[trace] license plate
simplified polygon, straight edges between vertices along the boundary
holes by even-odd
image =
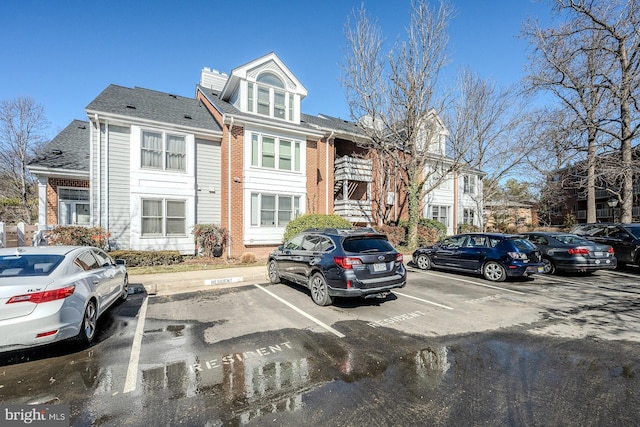
[[[544,267],[542,266],[538,266],[537,269],[538,273],[543,273],[544,271]]]
[[[603,256],[603,252],[601,251],[595,251],[594,254],[594,256],[599,257]]]
[[[374,272],[377,272],[386,271],[386,263],[375,263],[374,262],[373,267]]]

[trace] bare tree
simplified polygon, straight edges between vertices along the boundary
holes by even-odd
[[[444,148],[444,126],[440,119],[444,97],[439,93],[438,81],[441,70],[447,62],[448,23],[453,11],[447,3],[441,2],[437,8],[431,8],[426,0],[412,1],[410,24],[404,41],[397,41],[393,49],[386,55],[383,51],[384,41],[379,27],[367,14],[363,7],[353,13],[353,21],[348,21],[345,30],[347,45],[342,80],[351,116],[359,125],[368,138],[362,145],[375,150],[383,157],[399,168],[398,176],[407,192],[409,221],[408,238],[410,247],[417,247],[417,228],[422,209],[421,197],[436,188],[450,173],[460,168],[463,150],[459,149],[447,157]]]
[[[32,212],[30,204],[30,200],[34,191],[32,179],[27,168],[27,164],[35,152],[45,141],[45,132],[48,125],[44,112],[44,107],[38,104],[30,97],[19,97],[12,100],[5,100],[0,103],[0,174],[3,178],[7,196],[19,199],[22,206],[23,214],[22,220],[28,223],[32,223]]]
[[[555,10],[569,19],[567,23],[556,30],[537,31],[535,26],[529,26],[529,33],[537,42],[536,47],[540,60],[547,65],[547,80],[537,80],[539,84],[556,89],[555,95],[565,95],[559,99],[580,118],[580,124],[587,135],[587,189],[593,192],[598,180],[595,163],[598,134],[605,134],[618,141],[619,155],[615,169],[607,168],[614,175],[608,177],[603,173],[602,180],[618,184],[620,188],[619,196],[622,211],[621,220],[629,223],[632,219],[634,165],[632,153],[632,141],[638,134],[640,127],[638,115],[638,98],[640,87],[640,5],[638,0],[552,0]],[[595,195],[588,194],[589,220],[595,220]]]
[[[527,156],[535,147],[524,125],[526,122],[525,103],[521,102],[520,94],[513,88],[497,88],[495,83],[484,79],[468,70],[461,70],[458,81],[458,89],[453,106],[445,117],[446,124],[449,130],[449,144],[453,151],[463,149],[459,154],[466,164],[487,173],[483,179],[483,193],[474,198],[478,212],[482,212],[484,202],[492,199],[500,193],[500,185],[506,178],[516,175],[527,162]],[[483,218],[480,226],[485,227]]]

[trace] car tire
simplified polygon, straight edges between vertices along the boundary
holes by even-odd
[[[87,304],[85,308],[81,324],[79,333],[77,337],[80,342],[85,345],[89,345],[93,340],[95,336],[96,332],[97,322],[97,310],[95,301],[92,298]]]
[[[281,282],[280,276],[277,269],[277,264],[275,260],[271,260],[268,265],[268,273],[269,279],[271,284],[276,284]]]
[[[123,289],[120,297],[120,301],[126,301],[128,297],[129,293],[129,285],[128,276],[126,273],[124,277]]]
[[[312,300],[319,306],[327,306],[332,304],[332,298],[329,294],[329,290],[325,279],[323,275],[318,272],[311,277],[309,286]]]
[[[420,254],[417,258],[416,260],[416,264],[420,269],[424,270],[428,270],[432,268],[432,265],[431,260],[429,256],[425,254]]]
[[[488,261],[483,267],[482,271],[484,278],[490,281],[497,282],[502,282],[506,280],[506,270],[502,265],[497,262],[493,261]]]
[[[556,273],[556,269],[555,265],[552,260],[545,258],[544,257],[542,261],[544,265],[544,273],[552,275]]]

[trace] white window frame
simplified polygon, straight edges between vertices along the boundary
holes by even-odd
[[[471,208],[464,208],[463,211],[463,222],[464,224],[468,224],[475,225],[476,211],[475,209]]]
[[[463,193],[465,194],[469,194],[473,195],[476,194],[476,176],[474,175],[464,175],[463,180]]]
[[[145,238],[170,237],[186,237],[187,222],[186,220],[187,210],[187,201],[183,199],[145,197],[140,200],[140,237]],[[150,216],[144,216],[144,202],[160,202],[161,206],[161,211],[160,215]],[[161,231],[158,233],[145,233],[145,219],[160,219],[161,225]],[[183,216],[168,216],[169,207],[167,206],[171,203],[181,203],[183,207]],[[170,228],[168,224],[170,220],[177,220],[183,221],[183,230],[178,233],[170,233],[166,230]]]
[[[441,205],[431,205],[429,208],[429,215],[430,219],[436,220],[442,223],[448,228],[450,226],[451,210],[451,206]],[[434,210],[437,209],[438,213],[434,216]],[[444,218],[444,221],[441,219]]]
[[[158,170],[177,173],[187,173],[187,136],[182,134],[146,129],[141,130],[140,151],[140,165],[141,169]],[[162,166],[146,165],[144,163],[144,151],[152,151],[144,147],[145,139],[145,134],[155,134],[161,136],[162,144],[161,151],[158,151],[161,155]],[[169,152],[168,141],[170,137],[181,139],[183,144],[184,150],[182,153],[178,152]],[[169,162],[167,157],[171,155],[181,155],[182,159],[181,163],[183,167],[177,168],[172,168],[168,166]]]
[[[90,191],[88,188],[80,187],[75,187],[59,186],[56,191],[58,200],[58,223],[61,225],[90,226],[91,222],[90,213]],[[89,212],[87,222],[78,222],[77,207],[81,205],[86,205],[87,211]],[[83,198],[63,197],[65,191],[81,192],[86,195],[86,199]]]
[[[270,228],[275,227],[284,227],[292,220],[296,218],[301,214],[300,208],[301,195],[266,193],[262,193],[252,192],[250,197],[251,203],[251,214],[250,225],[253,227]],[[268,211],[272,213],[273,221],[267,220],[263,218],[263,212],[267,212],[263,207],[262,199],[266,197],[274,198],[274,209]],[[281,202],[287,199],[291,201],[291,210],[281,210]],[[289,218],[281,218],[281,214],[285,212],[289,212]],[[268,224],[264,222],[270,222]]]
[[[270,135],[265,135],[258,133],[251,133],[251,167],[257,168],[274,169],[280,171],[299,173],[301,172],[302,145],[300,141],[288,138],[282,138]],[[265,157],[264,150],[265,144],[265,140],[274,142],[273,162],[273,166],[269,165],[265,166]],[[285,150],[282,148],[290,143],[290,150],[289,154],[285,154]],[[290,168],[284,168],[281,166],[287,162],[290,162]],[[269,152],[268,159],[272,158]]]
[[[259,81],[247,83],[247,111],[253,113],[277,119],[288,121],[293,121],[295,116],[295,95],[291,92],[287,91],[284,83],[281,78],[273,73],[265,73],[258,77],[258,81],[261,76],[268,75],[279,80],[282,86],[274,85]],[[282,97],[282,103],[276,104],[277,95]],[[259,96],[264,93],[266,96]]]

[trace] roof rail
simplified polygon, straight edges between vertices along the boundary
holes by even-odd
[[[330,234],[343,234],[364,233],[379,233],[371,227],[347,228],[342,228],[328,227],[326,228],[310,228],[303,230],[306,232],[320,232]]]

